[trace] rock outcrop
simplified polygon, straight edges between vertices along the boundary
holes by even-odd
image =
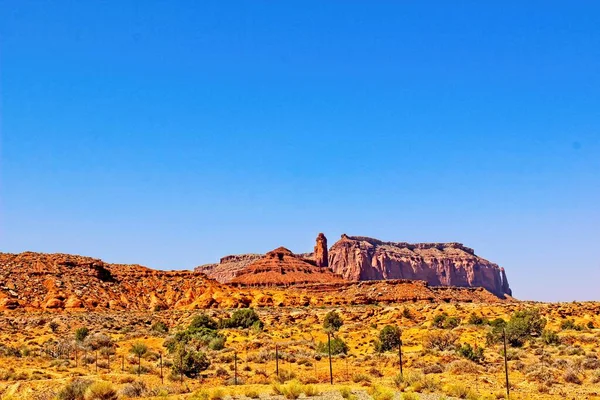
[[[316,244],[314,250],[314,256],[317,267],[328,267],[328,254],[327,239],[323,233],[319,233],[316,240]]]
[[[185,310],[215,308],[266,307],[288,307],[356,304],[391,303],[407,301],[459,301],[494,302],[502,300],[483,288],[433,287],[422,281],[396,280],[361,282],[349,282],[334,274],[327,268],[315,266],[315,262],[293,254],[287,249],[279,248],[258,260],[254,266],[244,271],[247,285],[242,281],[238,286],[221,284],[200,273],[188,271],[158,271],[139,265],[109,264],[95,258],[64,254],[49,254],[28,252],[17,254],[0,253],[0,311],[30,311],[45,310],[55,312],[85,310],[130,310],[134,311]],[[271,282],[271,286],[264,288],[264,282]]]
[[[327,267],[318,267],[315,261],[310,260],[294,254],[289,249],[282,247],[269,252],[263,257],[257,260],[238,273],[236,277],[229,282],[233,285],[240,286],[288,286],[301,284],[322,283],[341,283],[345,281],[339,276],[333,273]]]
[[[237,276],[239,272],[255,261],[264,256],[263,254],[259,254],[249,253],[251,254],[232,255],[226,256],[221,258],[219,263],[213,264],[207,264],[199,266],[194,269],[195,272],[203,273],[209,277],[221,283],[229,282]]]
[[[373,238],[342,235],[341,239],[333,245],[329,251],[329,265],[332,270],[347,280],[353,281],[399,279],[422,280],[433,286],[482,287],[500,297],[512,294],[503,268],[476,255],[474,250],[459,243],[423,243],[411,244],[403,242],[384,242]]]

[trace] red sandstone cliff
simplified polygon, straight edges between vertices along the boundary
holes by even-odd
[[[323,233],[319,233],[316,240],[316,244],[314,250],[314,256],[317,267],[328,267],[328,254],[327,239]]]
[[[245,268],[252,263],[264,256],[263,254],[252,254],[230,255],[221,258],[219,264],[209,264],[201,265],[195,268],[194,271],[205,274],[209,277],[221,283],[229,282],[233,279]]]
[[[333,273],[328,268],[316,266],[314,261],[305,259],[298,255],[293,254],[291,251],[283,247],[278,248],[269,252],[263,257],[257,260],[239,272],[235,278],[230,281],[231,284],[238,286],[286,286],[302,284],[325,283],[341,283],[345,281],[339,276]]]
[[[401,242],[386,242],[366,237],[352,237],[343,234],[341,239],[333,245],[329,251],[329,266],[336,273],[351,281],[397,279],[423,280],[434,286],[482,287],[499,296],[512,294],[503,268],[476,255],[473,250],[459,243],[424,243],[412,244]]]
[[[55,311],[78,310],[145,310],[217,308],[262,307],[274,306],[281,307],[315,306],[343,304],[366,304],[423,300],[428,301],[467,301],[490,302],[501,301],[483,288],[435,288],[422,281],[396,281],[346,282],[325,268],[315,266],[313,261],[307,261],[302,257],[283,253],[283,268],[278,271],[269,267],[279,264],[279,254],[284,251],[279,249],[274,252],[276,260],[265,259],[263,265],[268,267],[265,275],[255,269],[260,287],[264,281],[279,279],[286,287],[272,286],[268,288],[236,287],[220,284],[202,274],[188,271],[158,271],[138,265],[109,264],[95,258],[64,254],[49,254],[28,252],[17,254],[0,253],[0,311],[17,310],[51,310]]]

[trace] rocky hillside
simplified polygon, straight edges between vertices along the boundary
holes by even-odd
[[[344,235],[328,250],[326,236],[321,233],[317,236],[314,252],[296,255],[319,267],[328,269],[348,281],[357,281],[399,279],[422,280],[433,286],[482,287],[499,296],[512,295],[504,269],[493,263],[476,255],[474,250],[459,243],[424,243],[388,242],[366,237]],[[242,272],[247,276],[243,280],[252,285],[259,285],[262,278],[255,276],[251,278],[246,269],[252,264],[264,258],[264,255],[254,254],[223,257],[219,264],[210,264],[198,267],[195,271],[204,273],[209,277],[223,283],[234,282]],[[279,279],[285,286],[286,277],[272,275],[263,284],[271,284]]]
[[[159,271],[136,265],[109,264],[95,258],[64,254],[50,254],[26,252],[18,254],[0,253],[0,311],[73,310],[186,310],[211,308],[265,307],[269,306],[286,307],[355,304],[394,303],[406,301],[458,301],[495,302],[500,300],[485,289],[435,288],[421,281],[383,281],[359,282],[331,281],[283,287],[256,288],[252,287],[236,287],[222,284],[199,273],[187,271]],[[333,275],[330,271],[318,273]]]
[[[229,282],[237,276],[239,272],[252,263],[264,256],[264,254],[252,254],[232,255],[226,256],[221,258],[219,263],[201,265],[195,268],[194,271],[206,274],[209,277],[223,283]]]
[[[317,266],[318,261],[306,259],[294,254],[288,249],[281,247],[269,252],[263,257],[255,261],[239,272],[235,278],[230,281],[231,285],[242,286],[287,286],[303,284],[320,283],[341,283],[345,281],[339,276],[333,273],[329,268]]]
[[[503,268],[476,255],[474,250],[459,243],[423,243],[411,244],[403,242],[384,242],[373,238],[343,235],[329,250],[329,267],[336,273],[351,281],[398,279],[422,280],[436,286],[482,287],[499,296],[512,294]]]

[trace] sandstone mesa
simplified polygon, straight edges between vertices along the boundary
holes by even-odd
[[[458,243],[426,243],[416,244],[385,242],[370,238],[344,235],[328,250],[326,236],[319,233],[313,254],[295,254],[282,246],[264,255],[252,254],[223,257],[218,264],[200,266],[194,271],[160,271],[138,265],[110,264],[95,258],[64,254],[50,254],[27,252],[16,254],[0,253],[0,310],[186,310],[211,308],[284,307],[387,303],[410,301],[448,302],[453,301],[480,302],[513,301],[504,269],[476,255],[473,250]]]

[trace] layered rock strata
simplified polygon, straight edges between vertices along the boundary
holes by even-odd
[[[238,273],[236,277],[229,282],[233,285],[240,286],[285,286],[314,283],[342,283],[344,280],[339,276],[331,272],[331,270],[325,267],[318,267],[318,261],[309,260],[294,254],[289,250],[283,247],[279,247],[254,262]]]
[[[342,235],[341,239],[334,244],[329,251],[329,267],[346,280],[353,281],[399,279],[422,280],[433,286],[482,287],[499,296],[512,295],[504,269],[476,255],[474,250],[459,243],[424,243],[386,242],[366,237]]]

